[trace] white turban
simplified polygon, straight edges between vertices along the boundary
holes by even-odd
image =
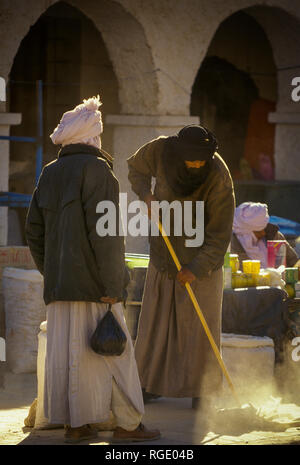
[[[253,232],[254,231],[263,231],[269,222],[268,208],[266,204],[247,202],[243,202],[235,211],[233,225],[233,230],[248,256],[251,260],[260,260],[263,268],[267,267],[267,248],[264,240],[258,240]]]
[[[99,95],[97,97],[93,97],[83,101],[83,103],[77,106],[72,110],[64,113],[58,125],[50,136],[51,139],[54,144],[60,144],[63,146],[70,144],[82,143],[95,146],[100,149],[101,147],[101,142],[100,135],[103,131],[102,117],[101,113],[98,109],[102,104]]]
[[[255,231],[262,231],[267,225],[269,221],[268,206],[265,204],[259,203],[245,202],[235,209],[233,225],[233,229],[236,234],[246,234]]]

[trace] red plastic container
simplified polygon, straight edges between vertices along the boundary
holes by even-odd
[[[269,240],[267,241],[268,257],[268,267],[273,268],[277,268],[281,266],[282,265],[286,266],[286,242],[283,240],[275,240],[271,241]]]

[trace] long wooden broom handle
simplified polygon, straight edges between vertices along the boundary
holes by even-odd
[[[199,317],[205,332],[208,338],[217,359],[219,363],[223,373],[226,378],[233,395],[238,405],[241,406],[240,402],[233,384],[225,365],[223,361],[219,350],[216,344],[203,314],[193,291],[190,284],[186,282],[185,286],[191,299],[195,309]],[[159,230],[166,244],[169,251],[179,272],[182,268],[179,261],[171,243],[160,221],[158,221]]]

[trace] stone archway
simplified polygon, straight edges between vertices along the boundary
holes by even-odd
[[[119,86],[119,98],[122,114],[157,114],[158,97],[157,92],[157,79],[151,47],[148,42],[143,26],[136,17],[134,8],[126,8],[121,0],[104,0],[100,2],[96,0],[65,0],[66,3],[74,7],[92,21],[94,25],[101,33],[117,78]],[[34,2],[34,7],[29,8],[25,1],[21,3],[17,0],[11,0],[2,10],[0,35],[2,50],[2,56],[0,62],[0,75],[7,80],[11,69],[13,61],[22,40],[29,33],[31,28],[47,10],[59,2],[59,0],[50,0],[46,2]],[[4,109],[5,105],[1,105],[0,109]]]
[[[119,113],[120,105],[118,98],[118,83],[104,42],[100,33],[91,21],[77,9],[63,2],[57,2],[44,13],[32,27],[21,43],[11,69],[8,90],[9,112],[22,112],[22,124],[11,129],[11,136],[36,136],[38,123],[37,114],[37,105],[36,80],[43,80],[43,165],[56,158],[58,148],[52,144],[49,136],[58,123],[63,113],[73,108],[80,103],[82,99],[94,95],[100,94],[103,104],[101,108],[104,120],[107,113]],[[35,183],[35,171],[36,149],[35,144],[16,142],[10,142],[10,168],[9,191],[29,194],[33,191]],[[11,220],[17,213],[21,226],[25,223],[26,209],[18,208],[14,210],[8,209]],[[103,147],[110,152],[112,145],[112,130],[108,127],[103,136]],[[22,240],[25,244],[24,230]],[[14,236],[14,243],[18,243]]]
[[[262,26],[266,33],[272,47],[274,59],[277,69],[277,78],[278,84],[276,108],[275,112],[269,113],[269,121],[276,125],[274,158],[275,160],[276,180],[300,181],[300,160],[299,156],[300,138],[300,112],[299,105],[291,99],[292,88],[291,83],[293,78],[299,74],[300,68],[300,45],[299,41],[300,27],[300,20],[280,8],[273,8],[261,6],[249,8],[246,11]]]
[[[104,0],[100,2],[96,0],[67,0],[67,2],[77,8],[89,18],[90,18],[101,33],[109,54],[118,81],[119,89],[120,112],[124,114],[157,114],[158,92],[151,48],[148,43],[143,26],[139,22],[137,18],[118,1]]]
[[[57,2],[45,12],[33,26],[21,43],[17,53],[10,73],[9,100],[10,111],[18,111],[22,113],[23,119],[22,125],[12,131],[12,135],[35,135],[37,119],[36,110],[37,103],[35,83],[37,79],[43,80],[43,88],[44,164],[55,158],[57,150],[50,141],[49,136],[59,121],[63,112],[71,109],[85,98],[99,94],[103,103],[101,109],[104,119],[106,114],[120,112],[120,104],[118,98],[118,84],[111,61],[101,34],[89,19],[77,9],[64,2]],[[20,154],[20,144],[11,142],[11,161],[17,160],[31,163],[34,172],[35,147],[25,144]],[[112,145],[112,136],[108,129],[103,135],[103,145],[109,151]],[[22,173],[23,179],[26,172],[23,168]],[[32,190],[34,184],[28,187]]]
[[[276,68],[273,59],[271,47],[263,29],[251,15],[241,11],[234,14],[221,23],[213,38],[208,49],[206,57],[202,63],[193,86],[191,101],[191,114],[200,116],[201,123],[215,131],[219,142],[219,150],[229,167],[234,179],[254,177],[266,178],[268,176],[273,179],[274,165],[274,124],[268,123],[268,112],[274,111],[277,98]],[[270,170],[266,171],[265,166],[261,166],[261,158],[269,160]]]
[[[300,31],[300,20],[283,9],[285,5],[281,7],[259,5],[249,1],[247,5],[256,4],[255,6],[249,6],[242,10],[237,7],[227,15],[223,12],[221,24],[230,19],[231,15],[243,13],[253,18],[263,31],[270,45],[274,62],[274,71],[270,70],[269,75],[274,73],[275,79],[269,89],[273,93],[272,104],[269,111],[265,110],[268,115],[268,121],[273,125],[275,134],[274,149],[275,179],[280,180],[297,181],[300,177],[300,163],[299,159],[300,133],[299,129],[300,121],[299,105],[291,100],[292,89],[291,84],[293,77],[299,75],[299,66],[300,46],[298,38]],[[211,35],[210,44],[204,54],[203,50],[198,54],[202,54],[201,63],[204,63],[205,55],[214,39]],[[273,86],[277,80],[276,90]],[[188,82],[185,87],[188,88]]]
[[[103,102],[102,110],[104,122],[103,147],[109,151],[114,151],[115,125],[106,123],[107,114],[131,113],[135,115],[156,114],[157,101],[156,78],[152,61],[151,50],[147,43],[143,29],[136,19],[117,2],[104,0],[100,3],[96,1],[71,0],[66,2],[54,2],[44,13],[39,5],[32,11],[24,12],[22,27],[15,32],[10,48],[12,62],[16,41],[16,36],[24,31],[26,22],[32,25],[22,41],[15,56],[10,73],[11,81],[31,81],[31,87],[27,86],[26,95],[21,87],[10,94],[10,111],[22,112],[24,124],[12,130],[11,135],[35,135],[36,105],[34,82],[36,78],[45,81],[44,112],[45,117],[44,130],[45,138],[44,163],[55,157],[55,150],[48,137],[64,111],[74,107],[82,98],[99,93]],[[9,190],[25,193],[31,193],[34,186],[34,166],[35,152],[33,147],[28,145],[20,152],[20,145],[10,143],[12,175]],[[116,156],[115,163],[117,174],[126,190],[127,178],[125,167],[127,152],[123,158]]]

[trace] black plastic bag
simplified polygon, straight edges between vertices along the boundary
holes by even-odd
[[[94,332],[91,339],[91,347],[97,354],[107,356],[119,356],[124,352],[127,340],[126,336],[124,332],[119,324],[115,318],[111,310],[111,305],[108,310],[104,317],[100,320],[95,331]]]

